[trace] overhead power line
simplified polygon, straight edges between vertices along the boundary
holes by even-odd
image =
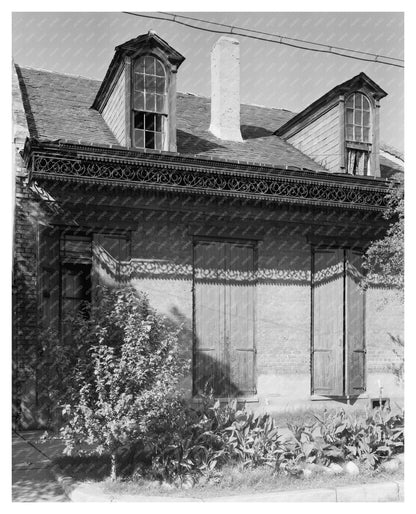
[[[124,11],[124,14],[145,18],[172,22],[198,30],[220,34],[234,35],[271,43],[279,44],[309,51],[330,54],[352,59],[380,64],[402,68],[404,68],[404,60],[392,57],[330,45],[274,34],[247,28],[229,25],[172,13],[160,12],[161,17],[142,13]],[[223,28],[223,30],[199,26],[189,22],[196,22],[208,25],[215,25]]]

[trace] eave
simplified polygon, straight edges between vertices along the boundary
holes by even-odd
[[[133,189],[227,197],[288,204],[381,211],[386,208],[389,182],[384,179],[318,172],[304,169],[300,170],[286,169],[258,164],[182,155],[174,153],[149,151],[142,152],[123,149],[122,147],[108,147],[61,141],[42,141],[27,139],[23,154],[29,173],[29,182],[73,182]]]

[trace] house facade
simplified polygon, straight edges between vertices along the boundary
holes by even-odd
[[[387,226],[384,214],[391,176],[403,172],[401,157],[379,144],[379,104],[386,93],[363,73],[337,86],[296,116],[289,111],[240,104],[239,45],[235,39],[221,37],[212,50],[212,99],[176,92],[176,78],[184,57],[152,31],[117,47],[103,82],[15,65],[13,89],[16,186],[13,298],[13,401],[15,422],[21,427],[47,426],[53,414],[45,408],[46,382],[54,380],[42,358],[42,332],[51,327],[70,345],[70,327],[64,319],[93,295],[96,284],[129,285],[146,292],[153,306],[180,327],[181,347],[192,361],[192,374],[182,382],[183,394],[192,401],[208,385],[219,398],[238,397],[250,408],[269,411],[351,404],[363,406],[382,396],[401,403],[404,394],[394,371],[401,359],[391,337],[403,337],[402,307],[392,287],[380,280],[364,292],[361,285],[363,253],[370,242],[383,236]]]

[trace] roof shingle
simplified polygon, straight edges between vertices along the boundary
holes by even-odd
[[[273,165],[280,167],[290,166],[325,171],[320,165],[288,143],[272,133],[295,115],[286,110],[247,105],[241,105],[241,130],[244,141],[239,143],[220,140],[209,132],[210,116],[210,99],[183,93],[177,93],[177,152],[186,155],[195,155]],[[60,139],[79,140],[97,144],[112,145],[119,144],[100,114],[91,107],[101,82],[96,80],[25,67],[16,66],[31,137],[54,140]]]

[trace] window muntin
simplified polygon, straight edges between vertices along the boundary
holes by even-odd
[[[163,149],[163,143],[164,127],[166,123],[167,113],[166,75],[164,66],[158,59],[152,56],[145,56],[140,58],[135,62],[133,72],[133,146],[137,148]]]
[[[347,98],[346,105],[346,137],[347,141],[370,143],[371,133],[371,107],[368,99],[363,93],[354,93]]]

